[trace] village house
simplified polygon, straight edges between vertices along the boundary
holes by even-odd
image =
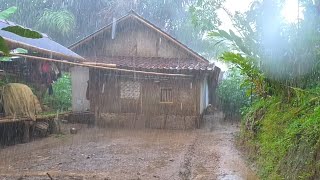
[[[72,45],[70,49],[86,59],[86,64],[92,67],[72,67],[71,72],[72,78],[73,112],[91,111],[95,116],[96,122],[99,126],[111,126],[137,128],[142,128],[146,127],[155,128],[180,129],[188,129],[198,127],[201,121],[201,115],[209,104],[215,104],[215,91],[220,71],[219,68],[174,38],[134,12],[128,14]],[[106,67],[104,69],[95,67]]]

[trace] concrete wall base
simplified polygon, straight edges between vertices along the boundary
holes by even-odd
[[[101,113],[99,118],[96,120],[97,126],[102,127],[130,128],[141,129],[145,128],[160,129],[178,129],[182,130],[191,129],[195,129],[198,121],[199,117],[195,116],[189,116],[167,115],[163,115],[151,116],[141,114],[129,113],[118,114],[114,113]]]

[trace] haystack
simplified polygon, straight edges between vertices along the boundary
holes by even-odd
[[[33,120],[35,121],[36,119],[36,114],[37,114],[42,111],[41,108],[40,104],[37,98],[29,87],[23,84],[15,83],[12,83],[5,85],[2,90],[2,102],[5,113],[5,116],[22,117],[29,117]]]

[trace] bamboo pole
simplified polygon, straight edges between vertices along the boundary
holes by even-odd
[[[116,68],[116,64],[110,64],[104,63],[90,62],[83,62],[83,64],[92,65],[98,66],[109,67]]]
[[[108,64],[104,64],[102,67],[100,62],[100,67],[97,63],[97,65],[93,65],[85,63],[82,63],[70,62],[66,60],[58,60],[49,58],[33,56],[22,54],[9,54],[13,56],[18,56],[31,59],[46,61],[53,62],[61,63],[78,66],[95,68],[97,69],[112,70],[126,72],[131,72],[144,74],[161,75],[166,76],[170,76],[189,77],[193,77],[192,75],[182,74],[176,74],[160,73],[156,72],[140,71],[125,69],[117,68],[111,66],[115,66],[112,64],[109,65],[112,67],[107,67]]]

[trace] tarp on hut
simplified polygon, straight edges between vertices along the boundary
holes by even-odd
[[[10,83],[2,87],[2,93],[1,91],[2,100],[2,104],[5,114],[5,116],[16,117],[27,117],[35,121],[36,119],[36,114],[40,112],[41,112],[41,107],[39,102],[37,98],[33,93],[31,89],[26,85],[17,83]]]
[[[49,38],[46,34],[42,34],[43,38],[38,39],[26,38],[7,31],[1,29],[10,26],[21,26],[9,21],[0,20],[0,36],[2,36],[6,41],[9,45],[10,47],[15,48],[23,48],[31,51],[35,51],[39,53],[49,55],[53,57],[54,58],[59,58],[67,60],[75,61],[76,60],[83,60],[83,58],[69,49],[54,41]]]

